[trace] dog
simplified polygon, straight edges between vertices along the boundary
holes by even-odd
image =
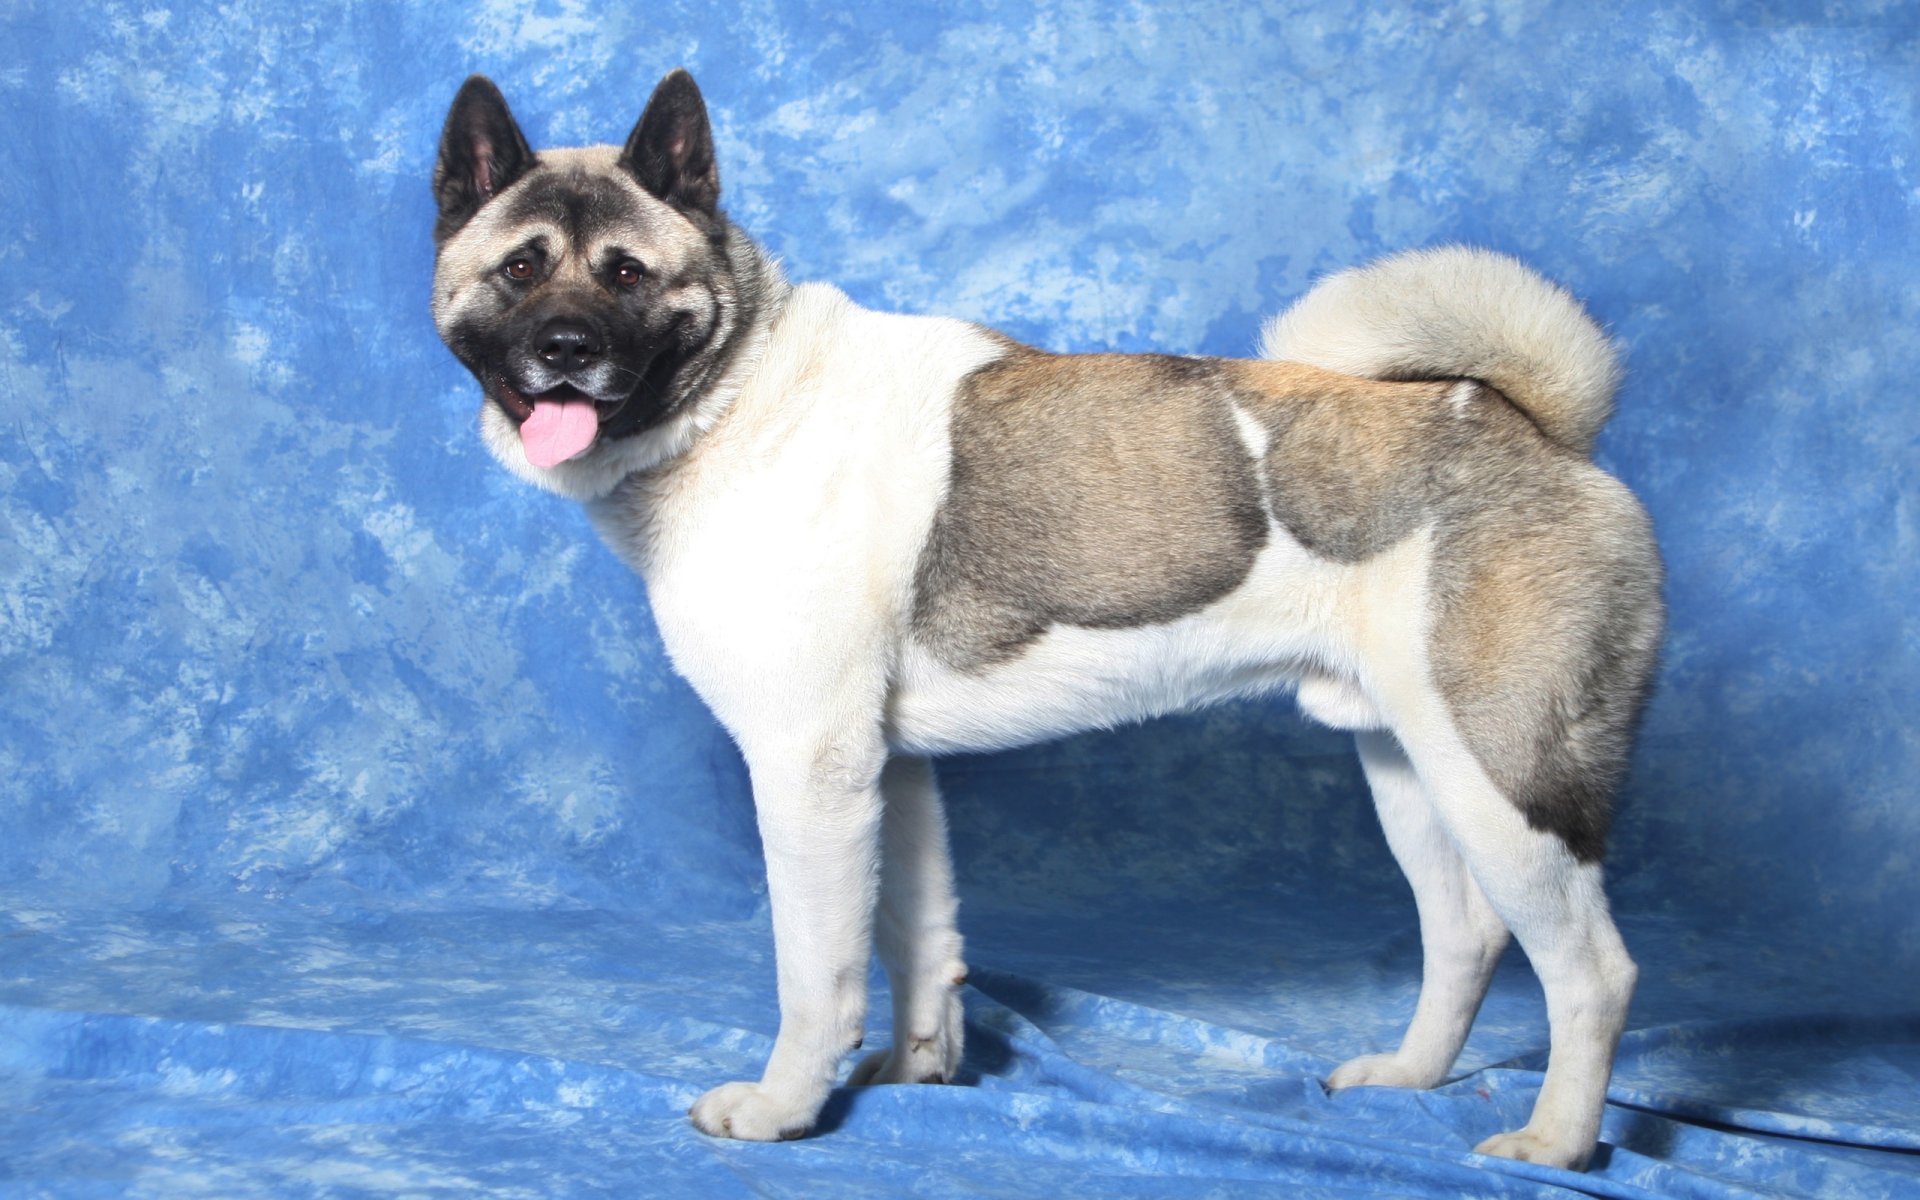
[[[1292,691],[1308,716],[1352,733],[1390,847],[1414,889],[1424,950],[1419,1004],[1398,1050],[1345,1062],[1326,1085],[1433,1087],[1458,1055],[1511,931],[1541,978],[1550,1022],[1550,1065],[1527,1125],[1480,1142],[1479,1152],[1578,1169],[1590,1159],[1637,970],[1612,921],[1601,878],[1610,807],[1650,685],[1663,620],[1660,561],[1647,516],[1628,490],[1589,461],[1619,377],[1613,344],[1569,294],[1508,257],[1460,247],[1411,252],[1326,278],[1266,329],[1259,359],[1042,352],[965,321],[868,311],[828,284],[796,284],[724,214],[709,117],[694,79],[678,69],[661,80],[624,145],[532,152],[496,86],[475,75],[452,102],[439,150],[432,315],[445,343],[481,384],[480,433],[494,456],[520,478],[585,505],[600,536],[643,577],[665,648],[744,752],[765,852],[778,975],[779,1032],[762,1078],[713,1088],[689,1112],[707,1135],[769,1141],[808,1133],[864,1026],[868,959],[876,950],[892,984],[895,1043],[854,1067],[852,1084],[948,1082],[962,1060],[962,949],[946,825],[929,755],[1005,748],[1233,698]]]

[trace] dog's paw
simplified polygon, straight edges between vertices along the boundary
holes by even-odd
[[[963,1056],[964,1026],[961,1001],[957,992],[949,989],[938,1006],[940,1015],[930,1031],[906,1037],[905,1042],[867,1055],[855,1067],[847,1080],[850,1086],[904,1083],[952,1083],[956,1077]]]
[[[811,1128],[817,1115],[818,1104],[785,1096],[753,1082],[731,1082],[708,1091],[689,1109],[688,1115],[699,1130],[711,1136],[756,1141],[792,1140],[804,1136]]]
[[[906,1043],[869,1054],[856,1065],[849,1078],[849,1086],[863,1086],[873,1084],[918,1083],[946,1084],[955,1079],[962,1056],[961,1026],[956,1019],[950,1027],[930,1036],[910,1037]]]
[[[876,1084],[915,1083],[943,1084],[952,1082],[957,1064],[957,1055],[952,1056],[954,1060],[950,1065],[946,1056],[930,1048],[917,1048],[920,1044],[916,1041],[905,1048],[893,1047],[866,1055],[849,1075],[848,1086],[864,1086]]]
[[[1395,1054],[1372,1054],[1355,1058],[1338,1067],[1327,1080],[1326,1087],[1331,1091],[1363,1086],[1425,1089],[1433,1086],[1440,1081],[1441,1075],[1417,1071],[1404,1064]]]
[[[1579,1143],[1541,1133],[1527,1127],[1519,1130],[1502,1133],[1487,1139],[1474,1148],[1478,1153],[1578,1171],[1585,1167],[1594,1150],[1592,1142]]]

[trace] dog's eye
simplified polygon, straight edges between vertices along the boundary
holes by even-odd
[[[522,280],[530,278],[534,273],[534,267],[531,261],[525,258],[516,258],[508,262],[503,269],[505,274],[511,279]]]
[[[644,274],[644,268],[637,262],[630,260],[621,263],[615,270],[614,277],[621,286],[629,288],[637,286]]]

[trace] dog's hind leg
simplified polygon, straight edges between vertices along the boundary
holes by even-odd
[[[1550,1026],[1548,1067],[1533,1112],[1524,1128],[1490,1137],[1476,1147],[1479,1152],[1574,1169],[1582,1168],[1593,1151],[1602,1117],[1607,1083],[1638,973],[1610,916],[1598,861],[1577,857],[1561,835],[1533,828],[1517,805],[1499,790],[1458,735],[1440,705],[1433,706],[1415,732],[1401,725],[1398,734],[1441,820],[1490,905],[1520,942],[1544,988]]]
[[[1480,889],[1433,806],[1410,760],[1390,733],[1370,729],[1356,734],[1358,750],[1388,844],[1415,893],[1423,951],[1423,976],[1416,1010],[1397,1051],[1363,1056],[1341,1065],[1327,1080],[1330,1090],[1357,1086],[1432,1087],[1443,1079],[1462,1049],[1509,934]]]
[[[1524,1128],[1485,1139],[1481,1152],[1570,1168],[1583,1166],[1595,1148],[1613,1059],[1638,974],[1608,911],[1601,870],[1613,792],[1621,779],[1661,634],[1660,567],[1645,516],[1624,489],[1596,471],[1539,461],[1536,470],[1488,477],[1502,496],[1499,505],[1458,511],[1358,567],[1349,619],[1366,693],[1401,749],[1433,813],[1488,905],[1521,944],[1544,988],[1550,1026],[1548,1067],[1532,1114]]]
[[[849,1083],[950,1083],[958,1067],[964,1045],[959,988],[965,978],[946,819],[931,765],[924,758],[893,758],[887,765],[880,781],[883,798],[881,888],[875,929],[876,947],[888,974],[893,1001],[893,1046],[869,1055],[854,1068]]]

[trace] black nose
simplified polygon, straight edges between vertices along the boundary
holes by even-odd
[[[555,318],[540,329],[535,339],[538,356],[548,365],[563,371],[577,370],[591,364],[602,354],[603,348],[597,333],[584,322],[567,318]]]

